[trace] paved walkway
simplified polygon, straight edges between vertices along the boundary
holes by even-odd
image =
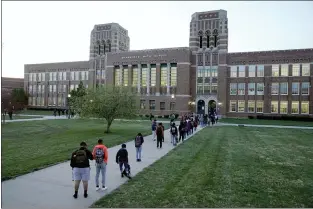
[[[224,123],[217,123],[217,125],[228,126],[240,126],[253,127],[274,128],[278,128],[295,129],[308,129],[313,130],[313,129],[312,125],[311,127],[301,126],[289,126],[273,125],[261,125],[245,124],[240,124]]]
[[[34,208],[49,208],[53,209],[68,208],[86,208],[103,196],[111,192],[127,181],[126,178],[121,179],[119,168],[115,161],[116,152],[120,149],[120,145],[109,149],[109,159],[106,176],[106,184],[108,190],[99,192],[95,190],[95,184],[94,180],[95,172],[95,168],[94,163],[91,163],[91,179],[89,182],[89,194],[88,198],[83,198],[83,190],[81,185],[78,199],[73,199],[73,186],[71,169],[68,162],[49,167],[45,169],[21,176],[15,179],[2,182],[2,208],[15,208],[25,208],[29,209]],[[169,130],[165,130],[165,142],[162,149],[156,149],[156,141],[152,141],[152,137],[151,135],[144,138],[145,142],[143,146],[142,157],[142,162],[136,162],[134,143],[133,141],[126,143],[130,158],[131,171],[133,176],[165,155],[174,148],[170,142]]]

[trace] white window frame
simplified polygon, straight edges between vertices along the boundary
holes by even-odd
[[[295,76],[300,76],[300,64],[292,64],[292,76],[297,77]]]
[[[301,75],[304,76],[310,76],[310,63],[303,63],[302,65],[302,70]],[[302,72],[304,72],[303,68],[304,70],[305,68],[305,73]]]
[[[236,83],[230,83],[230,88],[229,86],[230,90],[230,95],[237,95],[238,89],[238,84]],[[232,85],[236,85],[236,87],[235,92],[237,93],[233,94],[232,93]]]
[[[264,83],[257,83],[256,86],[256,91],[257,95],[264,95]],[[258,88],[259,86],[262,86],[262,93],[259,93]],[[260,85],[260,84],[261,84],[262,85]]]
[[[238,68],[238,77],[246,77],[245,66],[246,65],[240,65]]]
[[[271,107],[270,105],[271,109],[271,113],[278,113],[279,111],[279,102],[277,101],[271,101]],[[273,103],[276,105],[277,105],[277,112],[274,112],[272,111],[273,107],[272,109]]]
[[[230,71],[230,77],[234,77],[232,78],[238,77],[238,73],[237,66],[231,66]]]
[[[237,86],[237,95],[245,95],[245,83],[238,83]],[[238,87],[241,86],[243,85],[243,89]],[[242,92],[239,90],[244,90]]]
[[[238,100],[237,108],[237,112],[241,112],[242,113],[247,112],[245,111],[246,107],[245,104],[245,100]],[[243,104],[243,111],[240,111],[239,106],[239,104]]]
[[[230,103],[229,109],[230,107],[229,112],[237,112],[237,101],[235,100],[230,100],[229,103],[230,101],[229,105]],[[236,105],[235,106],[235,111],[232,111],[232,104]]]
[[[275,64],[276,65],[272,65],[272,74],[271,72],[272,77],[279,77],[280,74],[279,69],[279,65]]]
[[[256,66],[254,65],[249,65],[248,76],[249,77],[256,77]]]
[[[264,71],[265,69],[264,65],[257,65],[257,77],[264,77]]]
[[[256,83],[248,83],[248,95],[255,95],[256,93]],[[250,91],[251,86],[250,88],[250,84],[253,85],[253,91],[254,92]]]
[[[306,115],[310,113],[310,110],[309,101],[301,101],[301,114],[305,114]],[[303,109],[302,106],[304,102],[308,107],[308,112],[307,113],[303,113],[302,110]]]
[[[292,82],[292,95],[299,95],[300,91],[300,83],[298,82]],[[293,89],[294,84],[297,84],[297,91],[298,92],[294,93],[294,87]]]
[[[299,101],[292,101],[291,104],[291,114],[300,114],[299,113],[300,106]],[[293,113],[293,109],[294,105],[297,105],[297,112],[295,112]]]
[[[254,100],[248,100],[248,113],[255,113],[256,111],[256,101]],[[250,106],[249,104],[252,104],[253,102],[253,105],[254,111],[250,111],[250,108],[249,110]]]
[[[276,82],[274,83],[272,83],[271,86],[271,95],[275,95],[279,95],[280,89],[280,84]],[[273,86],[276,86],[277,84],[277,93],[275,94],[273,91]]]
[[[302,82],[301,85],[301,95],[310,95],[310,83],[308,82]],[[308,84],[308,89],[307,87],[308,93],[307,94],[303,94],[303,84]]]
[[[281,82],[279,85],[279,94],[282,95],[288,95],[288,82]],[[282,93],[281,91],[282,87],[285,83],[286,85],[286,93]]]
[[[284,114],[288,114],[288,101],[280,101],[279,104],[279,110],[280,114]],[[282,113],[281,108],[282,110],[282,104],[286,104],[286,112],[284,113]]]
[[[282,64],[281,67],[280,72],[280,76],[283,77],[288,77],[289,75],[289,64]]]
[[[264,109],[264,101],[258,100],[256,102],[256,109],[255,107],[256,113],[263,113]],[[258,111],[258,104],[262,104],[262,111],[260,111],[262,112]]]

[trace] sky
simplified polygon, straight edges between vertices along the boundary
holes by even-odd
[[[188,47],[189,35],[189,24],[193,13],[198,12],[223,9],[228,11],[229,47],[229,52],[234,52],[313,48],[313,1],[274,2],[268,1],[259,2],[255,1],[237,2],[217,1],[180,1],[141,1],[136,2],[108,1],[67,1],[52,1],[48,2],[40,1],[28,2],[2,1],[2,77],[24,78],[24,64],[46,63],[89,60],[90,34],[94,25],[115,22],[127,29],[130,37],[130,50],[178,47]]]

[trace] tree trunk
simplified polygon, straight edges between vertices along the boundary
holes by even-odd
[[[110,133],[110,127],[113,121],[113,119],[111,120],[107,120],[107,125],[105,133]]]

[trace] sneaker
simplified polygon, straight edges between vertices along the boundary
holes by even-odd
[[[141,159],[138,159],[139,162],[141,162]]]
[[[121,173],[121,177],[123,178],[124,177],[124,173]]]
[[[96,191],[97,191],[101,188],[99,186],[96,186]]]
[[[88,197],[88,193],[84,193],[84,197],[87,198]]]
[[[137,162],[140,162],[140,159],[137,159]]]
[[[104,191],[108,189],[107,188],[106,186],[102,186],[102,188],[100,188]]]
[[[76,200],[78,196],[79,195],[75,194],[73,196]]]

